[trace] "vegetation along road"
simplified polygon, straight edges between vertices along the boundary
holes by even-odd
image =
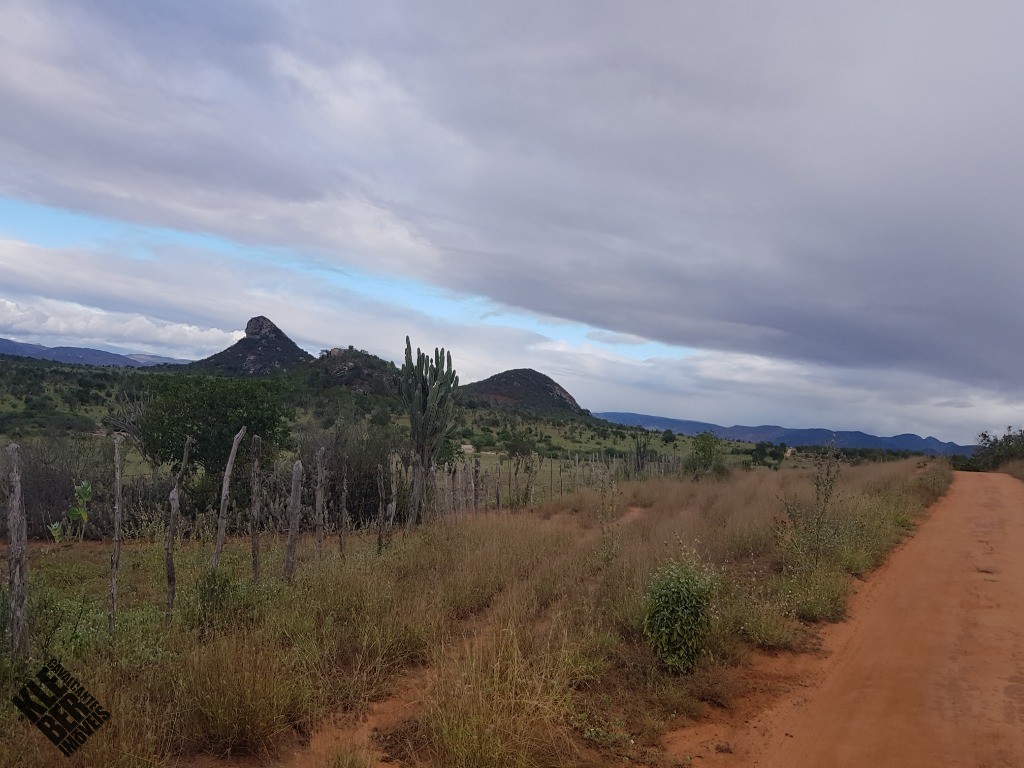
[[[728,724],[709,724],[670,735],[665,746],[678,757],[694,756],[694,764],[709,766],[746,765],[762,768],[800,768],[804,766],[964,766],[992,768],[1024,764],[1024,484],[1006,474],[957,473],[953,486],[910,540],[868,580],[851,604],[851,620],[826,630],[824,655],[808,663],[803,686],[794,689],[763,712]]]

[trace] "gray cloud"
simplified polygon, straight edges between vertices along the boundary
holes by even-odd
[[[1017,209],[1024,194],[1019,38],[1024,12],[1017,3],[781,3],[737,9],[727,4],[653,2],[637,7],[607,2],[309,3],[242,3],[208,7],[177,3],[11,3],[0,12],[0,190],[4,195],[150,224],[216,233],[246,243],[284,246],[321,265],[394,272],[509,306],[699,350],[743,365],[762,358],[788,367],[786,397],[811,397],[791,383],[798,377],[832,403],[847,395],[864,421],[891,400],[894,423],[913,385],[930,409],[920,424],[966,424],[964,402],[973,402],[979,422],[1019,403],[1024,361],[1009,344],[1024,283],[1024,226]],[[189,296],[168,296],[153,312],[170,322],[185,313],[211,327],[229,327]],[[90,297],[98,305],[123,311],[132,286],[122,283]],[[736,390],[693,391],[701,403],[737,404]],[[703,370],[685,366],[680,372],[700,382]],[[770,406],[794,414],[782,396]]]
[[[0,272],[12,280],[5,290],[16,299],[0,299],[0,331],[21,340],[50,344],[66,343],[138,349],[187,357],[205,356],[226,346],[238,336],[247,313],[268,313],[299,343],[314,353],[324,347],[353,344],[397,362],[407,332],[418,346],[444,345],[452,350],[462,380],[469,382],[510,367],[536,367],[568,387],[585,407],[595,410],[641,410],[725,423],[777,422],[793,426],[824,426],[889,434],[910,430],[968,442],[980,427],[1001,428],[1005,413],[1024,407],[1020,398],[1002,398],[985,389],[908,372],[839,368],[722,351],[705,351],[681,357],[639,361],[587,345],[580,347],[539,334],[497,324],[481,328],[435,318],[404,303],[383,303],[315,277],[270,264],[253,270],[251,262],[200,251],[179,250],[164,262],[143,261],[108,250],[57,250],[4,240],[0,244]]]
[[[293,340],[311,352],[351,344],[400,363],[406,334],[421,347],[445,346],[453,351],[464,382],[487,377],[503,367],[525,367],[534,359],[532,348],[549,340],[536,333],[498,325],[481,329],[437,318],[404,302],[385,302],[344,287],[343,275],[328,281],[323,274],[308,274],[285,265],[263,264],[256,269],[251,261],[195,249],[174,248],[161,260],[136,259],[116,249],[50,249],[16,241],[0,240],[0,274],[4,275],[4,296],[0,296],[0,334],[33,343],[131,347],[184,358],[202,358],[235,342],[250,315],[263,314],[276,321]]]

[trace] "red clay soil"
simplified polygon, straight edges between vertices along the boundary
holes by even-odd
[[[426,677],[422,670],[407,673],[396,687],[396,692],[385,700],[372,703],[366,717],[354,722],[343,717],[339,722],[324,724],[314,732],[308,746],[294,750],[282,764],[286,768],[319,768],[330,765],[331,755],[340,747],[354,748],[362,754],[373,768],[387,768],[394,765],[389,757],[374,740],[375,734],[388,731],[403,722],[415,713],[426,684]]]
[[[426,670],[419,668],[405,673],[396,683],[394,693],[384,700],[371,703],[365,715],[361,717],[340,714],[319,724],[307,743],[297,743],[290,748],[285,746],[277,757],[268,761],[255,756],[220,758],[204,755],[193,756],[184,764],[191,768],[313,768],[329,768],[335,755],[341,750],[351,750],[362,756],[372,768],[391,768],[395,765],[375,740],[376,734],[390,730],[414,714],[426,684]]]
[[[849,621],[824,630],[823,654],[757,659],[748,673],[765,683],[777,680],[783,695],[762,689],[759,703],[740,702],[734,711],[668,734],[663,741],[669,756],[696,766],[778,768],[933,767],[995,768],[1024,766],[1024,484],[1006,475],[957,473],[951,491],[933,508],[914,536],[869,578],[852,600]]]

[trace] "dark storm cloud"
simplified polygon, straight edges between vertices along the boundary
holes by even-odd
[[[834,369],[882,387],[927,376],[997,398],[1019,398],[1024,360],[1010,349],[1024,285],[1024,218],[1024,154],[1020,4],[928,2],[789,3],[403,2],[130,3],[96,1],[75,6],[42,2],[7,4],[0,17],[0,191],[10,196],[125,218],[294,248],[326,263],[399,273],[512,306],[666,343]]]

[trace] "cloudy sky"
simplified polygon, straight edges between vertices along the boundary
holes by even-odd
[[[524,365],[549,373],[591,410],[628,410],[709,421],[909,432],[970,443],[979,430],[1024,422],[1024,356],[1019,351],[1024,274],[1024,60],[1020,45],[1024,6],[1018,2],[686,2],[415,0],[322,1],[8,0],[0,4],[0,337],[200,358],[232,344],[251,315],[265,314],[309,351],[349,344],[397,360],[408,332],[417,346],[448,346],[463,382]]]

